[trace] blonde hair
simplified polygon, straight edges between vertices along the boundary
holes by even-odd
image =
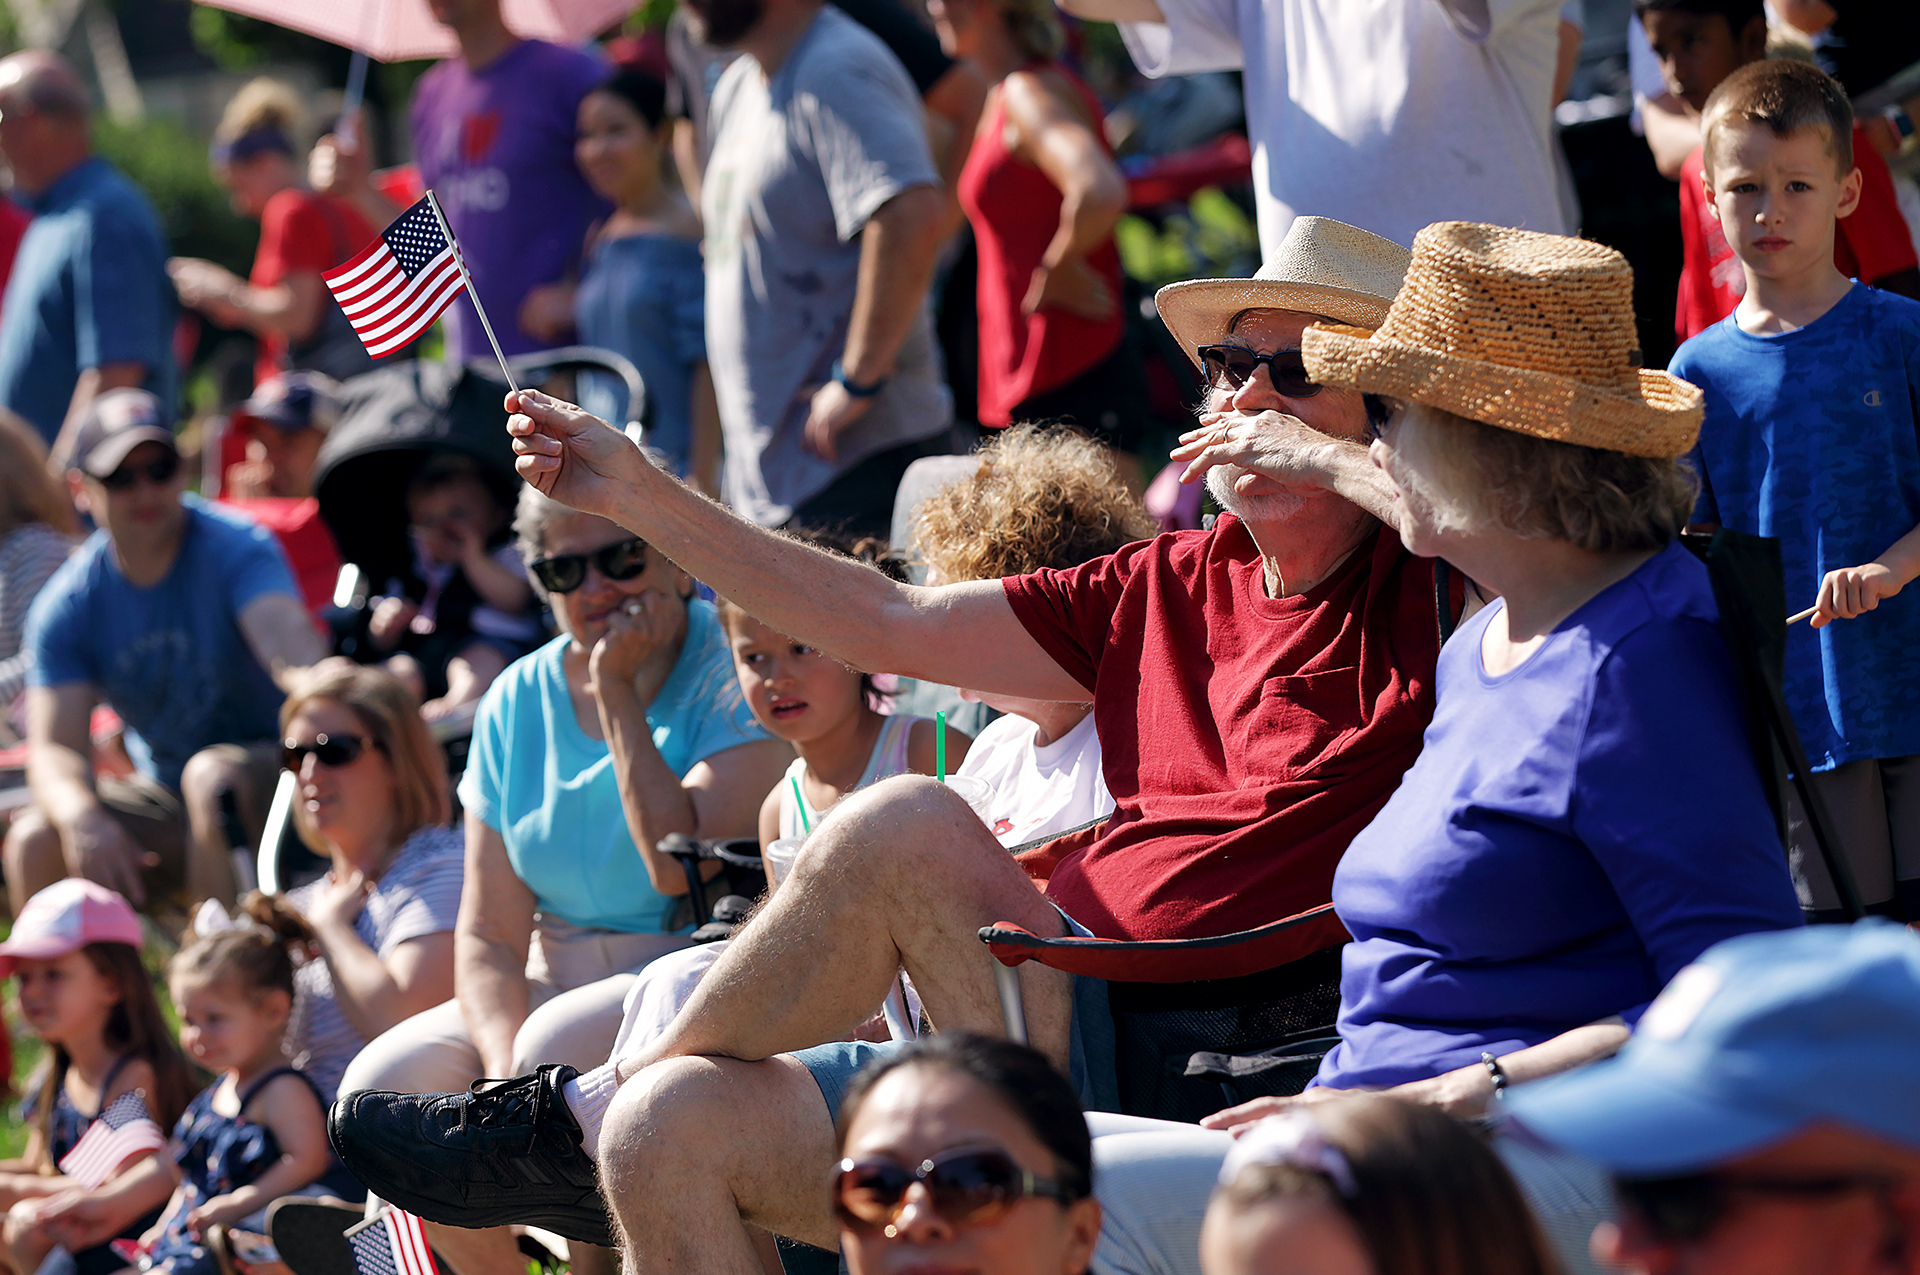
[[[297,149],[300,132],[304,126],[305,112],[299,97],[289,85],[262,75],[244,85],[229,102],[214,133],[215,144],[230,143],[256,129],[274,128],[285,137],[291,149]]]
[[[1249,1165],[1215,1191],[1208,1216],[1242,1214],[1277,1199],[1317,1199],[1347,1214],[1377,1270],[1398,1275],[1555,1275],[1558,1268],[1514,1180],[1484,1138],[1464,1123],[1432,1107],[1371,1093],[1337,1099],[1308,1107],[1325,1143],[1342,1157],[1350,1182],[1337,1183],[1321,1170],[1287,1163]]]
[[[399,681],[379,668],[329,661],[315,667],[290,693],[281,710],[280,723],[283,738],[294,717],[310,702],[322,700],[338,703],[354,714],[368,734],[368,742],[385,754],[394,775],[394,838],[396,845],[423,827],[445,825],[452,819],[445,753],[420,716],[418,702]],[[295,803],[295,826],[302,841],[323,856],[329,852],[306,821],[302,803]]]
[[[1465,418],[1429,405],[1418,405],[1424,436],[1414,444],[1426,452],[1442,492],[1465,518],[1483,520],[1524,539],[1556,539],[1593,552],[1629,552],[1662,548],[1676,538],[1689,520],[1698,494],[1698,478],[1682,459],[1644,457],[1529,436]],[[1398,449],[1404,420],[1392,441]]]
[[[47,468],[48,450],[36,431],[14,412],[0,406],[0,535],[30,523],[43,523],[68,536],[79,536],[80,529],[69,495]]]
[[[989,0],[1000,14],[1015,46],[1031,60],[1052,59],[1064,47],[1064,30],[1058,18],[1054,0]]]
[[[912,546],[934,571],[949,582],[999,578],[1051,568],[1066,569],[1111,553],[1126,544],[1154,536],[1159,528],[1118,476],[1109,450],[1086,436],[1063,428],[1020,425],[1003,430],[978,449],[979,467],[972,475],[928,497],[914,511]]]
[[[208,935],[188,931],[166,968],[169,986],[177,990],[213,988],[230,981],[234,988],[256,1005],[269,992],[282,991],[291,999],[295,994],[294,972],[314,938],[313,930],[289,903],[253,890],[242,900],[236,921],[245,916],[247,921]]]

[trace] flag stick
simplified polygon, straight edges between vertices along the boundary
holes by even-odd
[[[442,233],[453,250],[456,264],[473,305],[487,335],[511,390],[517,393],[519,389],[489,322],[487,315],[468,272],[456,241],[433,191],[429,188],[426,197]]]
[[[380,1223],[389,1211],[390,1206],[384,1205],[371,1216],[346,1228],[342,1233],[342,1238],[350,1238]]]
[[[1811,618],[1818,610],[1817,606],[1806,609],[1789,617],[1786,622],[1788,626],[1792,626]]]

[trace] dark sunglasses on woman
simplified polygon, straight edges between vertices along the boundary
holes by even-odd
[[[1078,1197],[1059,1181],[1038,1177],[1017,1165],[1009,1155],[996,1149],[946,1153],[910,1167],[889,1159],[843,1160],[836,1168],[833,1186],[834,1210],[843,1228],[864,1237],[884,1229],[891,1238],[895,1222],[904,1210],[907,1191],[916,1180],[925,1186],[936,1214],[953,1226],[980,1225],[996,1220],[1011,1204],[1028,1197],[1052,1198],[1066,1204]]]
[[[142,477],[155,486],[164,486],[172,482],[179,472],[181,461],[177,453],[166,452],[144,465],[123,464],[98,480],[106,489],[117,492],[131,490]]]
[[[282,752],[283,768],[297,774],[302,768],[307,757],[311,756],[322,766],[330,768],[345,767],[358,759],[370,742],[365,737],[349,734],[332,735],[318,732],[312,744],[303,744],[291,739],[284,741]],[[372,746],[379,748],[376,740]]]
[[[1260,364],[1266,364],[1275,390],[1284,397],[1307,398],[1318,394],[1322,387],[1310,379],[1305,371],[1301,350],[1281,350],[1263,354],[1236,345],[1214,344],[1197,347],[1197,353],[1211,385],[1228,391],[1239,390],[1253,375]]]
[[[558,555],[533,561],[529,565],[529,571],[545,590],[553,594],[566,594],[583,587],[589,563],[605,578],[612,581],[625,581],[637,577],[647,569],[647,547],[644,541],[634,538],[613,543],[589,553]]]
[[[1655,1179],[1617,1179],[1617,1190],[1624,1204],[1637,1213],[1655,1235],[1674,1243],[1692,1243],[1705,1239],[1722,1221],[1739,1197],[1822,1201],[1862,1192],[1885,1194],[1899,1185],[1899,1179],[1885,1174],[1863,1173],[1837,1173],[1800,1176],[1705,1174]]]

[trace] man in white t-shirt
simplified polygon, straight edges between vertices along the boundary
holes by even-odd
[[[1135,63],[1150,77],[1224,70],[1242,70],[1262,251],[1271,255],[1298,214],[1336,218],[1410,246],[1415,231],[1436,220],[1465,219],[1565,234],[1550,156],[1553,78],[1558,44],[1559,0],[1058,0],[1062,8],[1082,18],[1118,22]]]

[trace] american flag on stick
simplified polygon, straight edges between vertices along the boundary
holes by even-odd
[[[386,1205],[374,1218],[348,1229],[345,1233],[357,1275],[438,1275],[438,1269],[426,1239],[420,1217]]]
[[[423,333],[467,285],[465,269],[431,192],[396,219],[360,254],[322,276],[371,356],[379,358],[405,347]]]
[[[81,1182],[90,1190],[100,1187],[129,1159],[138,1154],[164,1149],[167,1137],[152,1117],[140,1091],[129,1091],[109,1103],[86,1129],[81,1138],[57,1166],[62,1173]]]

